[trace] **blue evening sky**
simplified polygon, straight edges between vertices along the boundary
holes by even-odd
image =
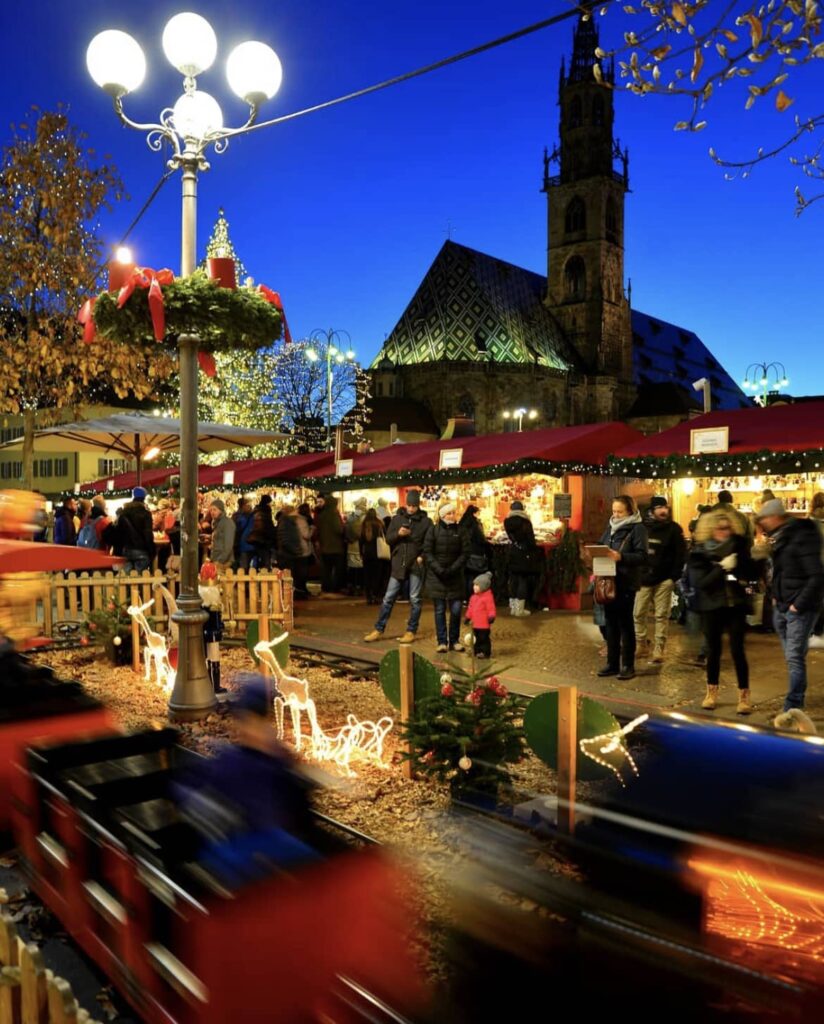
[[[235,245],[254,278],[281,292],[295,337],[319,327],[347,329],[360,359],[368,363],[394,325],[450,230],[455,241],[536,271],[546,272],[546,198],[540,192],[543,147],[556,141],[559,60],[571,50],[572,20],[413,82],[234,141],[200,179],[199,256],[221,205],[226,209]],[[784,84],[797,102],[781,116],[768,100],[745,113],[743,89],[725,87],[706,111],[710,126],[697,136],[671,130],[687,110],[677,98],[639,98],[616,91],[616,133],[629,148],[632,193],[627,197],[626,274],[632,281],[633,307],[695,330],[738,381],[751,361],[783,360],[795,393],[824,393],[820,294],[823,203],[794,217],[793,186],[807,184],[783,157],[761,166],[750,179],[728,182],[706,154],[710,144],[735,159],[779,140],[794,114],[816,115],[824,84],[824,61]],[[284,85],[262,116],[276,116],[343,94],[492,39],[563,10],[563,0],[474,1],[438,0],[288,0],[231,4],[201,0],[190,3],[34,0],[1,7],[0,34],[5,41],[0,140],[7,141],[9,123],[26,119],[30,103],[49,109],[62,101],[100,153],[112,153],[132,199],[102,221],[106,238],[116,241],[163,172],[162,157],[151,152],[140,135],[119,126],[107,98],[87,76],[84,50],[102,28],[122,28],[137,37],[149,59],[146,82],[125,103],[135,120],[151,121],[181,93],[180,79],[161,53],[160,38],[167,19],[184,8],[208,17],[219,36],[218,62],[198,80],[221,104],[227,124],[239,123],[245,110],[225,83],[224,61],[234,43],[257,37],[273,46],[284,64]],[[179,268],[179,180],[169,180],[130,240],[139,264]],[[602,46],[628,25],[618,6],[602,24]]]

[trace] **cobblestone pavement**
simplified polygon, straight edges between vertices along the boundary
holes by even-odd
[[[700,640],[672,622],[665,661],[660,667],[638,659],[635,679],[628,682],[597,678],[596,673],[603,663],[597,652],[602,640],[588,613],[536,612],[527,618],[512,619],[506,609],[500,608],[493,629],[493,665],[508,669],[503,674],[518,691],[531,694],[553,685],[574,683],[590,695],[601,696],[614,706],[680,709],[734,719],[737,696],[734,672],[725,641],[718,709],[714,712],[701,712],[700,703],[705,691],[705,673],[693,660]],[[317,598],[297,604],[296,631],[351,645],[353,653],[378,653],[389,649],[405,628],[409,604],[396,604],[383,640],[373,644],[362,644],[362,636],[371,629],[378,609],[354,598],[325,599]],[[775,634],[751,632],[747,634],[746,651],[750,666],[752,698],[758,709],[747,721],[766,726],[781,709],[787,682],[786,666]],[[808,696],[806,709],[824,735],[824,650],[811,650],[808,655]],[[436,655],[432,602],[425,602],[415,649],[439,663],[469,667],[470,659],[460,654]],[[462,625],[461,635],[469,628]]]

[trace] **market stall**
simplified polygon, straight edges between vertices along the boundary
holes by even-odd
[[[610,461],[610,471],[633,480],[627,489],[642,501],[657,493],[669,496],[675,517],[685,529],[696,514],[698,506],[716,504],[719,490],[730,490],[735,505],[744,513],[755,512],[766,489],[782,500],[792,515],[808,516],[814,494],[824,490],[824,401],[801,402],[708,413],[653,436],[636,439],[617,449]]]
[[[505,601],[506,568],[509,542],[502,524],[514,500],[519,500],[530,517],[546,563],[536,575],[535,604],[580,607],[578,571],[577,543],[580,533],[587,539],[600,535],[617,482],[605,475],[607,454],[641,435],[623,423],[603,423],[437,441],[393,445],[374,453],[355,456],[337,463],[334,475],[321,466],[304,475],[303,483],[320,491],[341,492],[344,511],[363,495],[372,504],[383,498],[390,510],[404,503],[408,489],[420,489],[423,507],[433,518],[440,502],[448,499],[459,504],[459,514],[470,504],[477,506],[490,549],[496,581],[496,599]],[[562,544],[566,530],[574,531],[574,551]],[[569,597],[563,590],[572,587]]]

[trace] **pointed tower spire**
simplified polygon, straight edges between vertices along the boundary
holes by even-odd
[[[229,234],[229,224],[224,210],[221,206],[218,210],[218,216],[206,248],[206,256],[211,258],[220,257],[233,259],[235,263],[236,279],[239,285],[246,280],[248,273],[242,261],[236,252]]]

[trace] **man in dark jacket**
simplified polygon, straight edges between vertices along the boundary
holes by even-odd
[[[685,559],[685,542],[682,528],[679,524],[672,521],[667,500],[664,496],[654,496],[642,520],[648,536],[649,559],[641,572],[641,586],[636,595],[634,607],[634,621],[638,656],[649,654],[649,641],[647,637],[648,617],[651,603],[653,605],[655,618],[655,639],[651,663],[662,663],[672,605],[672,595],[676,579],[680,579]]]
[[[784,711],[794,708],[803,708],[807,683],[806,661],[809,639],[824,596],[824,569],[821,556],[821,538],[816,523],[807,519],[795,519],[788,514],[781,500],[772,498],[763,504],[756,518],[769,539],[771,548],[773,612],[774,627],[780,638],[789,672],[789,687],[784,703]]]
[[[68,496],[54,512],[54,543],[64,545],[76,545],[77,535],[74,520],[76,505],[75,499]]]
[[[133,489],[133,500],[124,506],[118,522],[118,532],[125,561],[123,571],[128,573],[134,570],[142,572],[150,568],[155,552],[152,515],[145,506],[146,490],[139,486]]]
[[[398,511],[391,521],[387,531],[386,539],[392,550],[390,579],[374,629],[363,638],[367,642],[381,640],[393,607],[400,593],[403,582],[408,578],[410,585],[410,610],[406,631],[400,639],[400,643],[412,643],[415,639],[421,613],[423,580],[425,569],[423,552],[427,534],[432,525],[427,515],[420,508],[420,491],[410,490],[406,497],[406,506]]]
[[[346,584],[346,550],[344,524],[338,509],[338,499],[332,494],[324,497],[323,505],[316,517],[316,528],[321,557],[322,585],[322,595],[327,596],[340,593]]]

